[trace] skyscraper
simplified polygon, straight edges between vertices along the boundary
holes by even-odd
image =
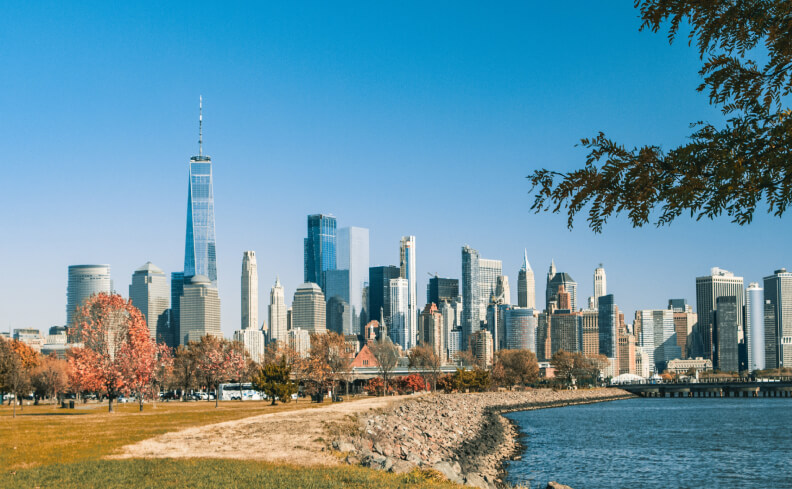
[[[594,309],[598,308],[598,298],[607,294],[606,276],[605,271],[601,263],[600,266],[595,269],[594,276],[594,293],[593,297],[594,301]]]
[[[599,353],[609,358],[613,358],[617,355],[618,349],[618,326],[619,322],[618,315],[618,311],[613,294],[602,296],[598,302],[598,315]]]
[[[528,349],[536,354],[536,339],[537,319],[532,308],[513,308],[505,310],[506,332],[507,336],[506,341],[506,348],[511,349]]]
[[[327,300],[326,309],[326,324],[327,330],[342,335],[347,335],[354,334],[351,332],[352,320],[352,311],[350,305],[340,296],[336,295]]]
[[[408,310],[406,327],[409,338],[409,346],[403,346],[407,349],[415,345],[418,331],[418,319],[417,290],[416,251],[415,236],[403,236],[400,242],[400,276],[408,281]]]
[[[649,358],[649,368],[661,373],[669,360],[681,357],[681,350],[677,344],[674,320],[674,312],[670,309],[656,309],[636,311],[637,320],[640,316],[640,345]]]
[[[217,288],[213,286],[209,278],[203,275],[197,275],[185,280],[183,293],[180,299],[180,336],[179,341],[181,345],[185,345],[190,341],[199,341],[204,335],[213,335],[222,339],[220,316],[220,301]]]
[[[403,278],[396,278],[390,280],[389,290],[390,294],[390,318],[387,322],[387,331],[393,343],[397,344],[406,350],[414,346],[415,338],[410,336],[410,332],[408,326],[408,320],[409,308],[408,304],[409,290],[409,283],[407,279]]]
[[[245,349],[253,360],[257,362],[263,362],[264,360],[265,349],[266,345],[264,332],[256,328],[248,328],[235,331],[234,334],[233,339],[243,344]]]
[[[479,266],[479,300],[480,318],[483,319],[486,317],[486,310],[492,296],[496,293],[498,281],[498,277],[502,275],[502,264],[501,260],[496,260],[479,258],[478,262]]]
[[[765,304],[764,289],[757,283],[750,283],[745,292],[745,318],[746,322],[745,327],[747,333],[745,341],[747,345],[748,363],[748,369],[751,371],[765,369],[765,342],[764,319],[764,308]]]
[[[211,158],[203,154],[202,147],[202,100],[199,115],[199,155],[191,157],[189,165],[187,217],[184,271],[184,276],[188,278],[198,275],[207,276],[215,288],[217,285],[216,252],[213,186],[212,165]]]
[[[451,303],[450,302],[456,299],[459,295],[459,279],[443,278],[435,276],[430,279],[427,288],[427,304],[435,303],[440,308],[443,301]]]
[[[292,329],[301,329],[310,333],[326,333],[326,306],[325,297],[318,285],[310,282],[305,282],[295,292],[292,304]]]
[[[336,228],[336,219],[333,215],[317,214],[307,216],[307,236],[304,241],[304,282],[317,283],[325,292],[325,284],[324,271],[336,269],[336,247],[337,243]]]
[[[391,279],[400,277],[400,268],[395,266],[378,266],[369,268],[369,319],[377,320],[381,324],[388,321],[391,313],[390,304],[390,293],[389,288]]]
[[[565,291],[570,294],[570,311],[576,311],[578,307],[577,296],[577,284],[568,273],[561,272],[557,272],[554,261],[551,261],[551,265],[547,275],[546,296],[546,309],[550,309],[550,303],[557,300],[557,292],[559,286],[564,286]]]
[[[254,251],[244,251],[243,256],[241,282],[241,329],[259,329],[259,325],[258,314],[259,310],[258,289],[258,280],[256,256]]]
[[[773,307],[774,324],[772,330],[775,337],[776,357],[776,368],[785,367],[792,367],[792,274],[783,268],[775,271],[773,275],[764,277],[764,291],[765,299],[770,301]],[[768,364],[767,368],[771,368]]]
[[[765,369],[773,369],[778,368],[778,352],[777,337],[775,329],[776,328],[775,305],[769,300],[765,299],[764,314],[765,348]]]
[[[338,230],[337,255],[337,270],[349,270],[348,279],[349,289],[347,301],[351,309],[351,323],[355,334],[359,333],[362,327],[361,320],[361,315],[365,307],[363,299],[363,289],[368,280],[370,260],[369,251],[369,229],[357,227],[347,227]]]
[[[172,343],[171,333],[169,329],[169,290],[167,276],[163,271],[148,261],[133,273],[132,279],[129,289],[129,297],[135,307],[139,309],[144,316],[152,339],[159,342]]]
[[[518,307],[534,309],[536,307],[535,284],[535,279],[534,274],[527,257],[527,248],[524,252],[524,263],[518,274]]]
[[[434,303],[428,303],[420,316],[420,325],[418,338],[420,344],[431,346],[434,352],[443,364],[446,360],[446,349],[445,338],[443,334],[442,316],[437,307]]]
[[[66,322],[67,328],[72,328],[73,316],[77,308],[83,304],[85,300],[98,293],[104,293],[108,294],[112,293],[113,284],[110,274],[110,265],[74,265],[68,267],[67,301],[66,314]]]
[[[722,297],[735,297],[736,306],[738,311],[742,311],[744,296],[742,277],[735,277],[732,272],[715,267],[713,267],[709,276],[696,277],[696,302],[698,317],[697,333],[699,337],[695,343],[702,351],[695,352],[693,356],[701,356],[706,359],[712,359],[714,364],[714,346],[712,337],[714,325],[714,314],[717,309],[717,298]],[[742,314],[738,314],[738,331],[743,329]]]
[[[730,372],[735,372],[739,370],[738,347],[738,337],[739,323],[738,319],[741,315],[737,305],[737,297],[731,296],[722,296],[716,298],[716,305],[714,326],[712,335],[713,349],[713,369]]]
[[[279,277],[276,277],[275,283],[271,290],[268,320],[269,328],[269,341],[278,341],[285,342],[287,339],[287,311],[285,303],[285,297],[283,288],[279,281]]]
[[[481,316],[480,299],[480,278],[479,255],[478,251],[466,245],[462,248],[462,296],[463,300],[462,317],[462,349],[467,351],[470,337],[475,331],[480,329]]]
[[[586,309],[580,312],[579,321],[579,325],[581,340],[581,352],[588,356],[598,355],[600,353],[599,344],[599,310]]]

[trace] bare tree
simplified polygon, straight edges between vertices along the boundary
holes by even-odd
[[[387,337],[380,341],[369,345],[369,349],[377,362],[378,371],[384,383],[384,392],[387,396],[389,380],[391,379],[393,371],[398,364],[399,355],[398,348]]]

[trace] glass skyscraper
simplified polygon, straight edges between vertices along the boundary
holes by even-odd
[[[67,313],[66,322],[67,328],[73,327],[73,316],[77,308],[83,305],[84,301],[92,296],[99,293],[104,293],[111,294],[113,286],[110,274],[110,265],[74,265],[68,267],[67,304]]]
[[[331,215],[317,214],[307,216],[307,236],[304,241],[304,281],[308,283],[314,283],[319,285],[325,293],[325,280],[323,272],[336,269],[336,218]]]
[[[209,278],[213,287],[217,287],[216,250],[213,187],[211,158],[202,154],[202,149],[197,156],[190,158],[189,171],[186,240],[185,250],[184,277],[192,277],[198,275],[203,275]]]

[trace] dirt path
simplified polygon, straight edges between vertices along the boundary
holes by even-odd
[[[348,416],[374,409],[384,408],[409,396],[387,398],[381,397],[340,403],[322,407],[260,415],[247,418],[191,428],[158,436],[122,448],[121,453],[110,458],[180,458],[195,457],[245,459],[275,462],[286,462],[301,465],[337,465],[341,461],[324,450],[328,424],[349,422]]]

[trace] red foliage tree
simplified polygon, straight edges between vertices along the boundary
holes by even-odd
[[[108,406],[109,412],[113,412],[113,400],[120,395],[135,392],[142,396],[143,386],[149,385],[156,362],[156,346],[151,337],[144,318],[140,311],[132,305],[131,301],[125,301],[120,295],[100,293],[91,297],[75,312],[75,328],[70,333],[74,342],[80,344],[69,351],[68,361],[70,368],[70,380],[81,391],[94,391],[106,394],[109,400]]]
[[[247,360],[244,350],[240,348],[238,343],[215,337],[207,334],[201,338],[199,342],[193,342],[188,346],[196,350],[196,366],[200,376],[207,388],[215,390],[215,403],[218,408],[219,396],[219,384],[224,381],[238,378],[238,373],[245,370],[247,366]]]
[[[405,386],[405,390],[408,392],[418,392],[428,390],[429,388],[428,384],[424,378],[420,374],[413,373],[403,378]]]

